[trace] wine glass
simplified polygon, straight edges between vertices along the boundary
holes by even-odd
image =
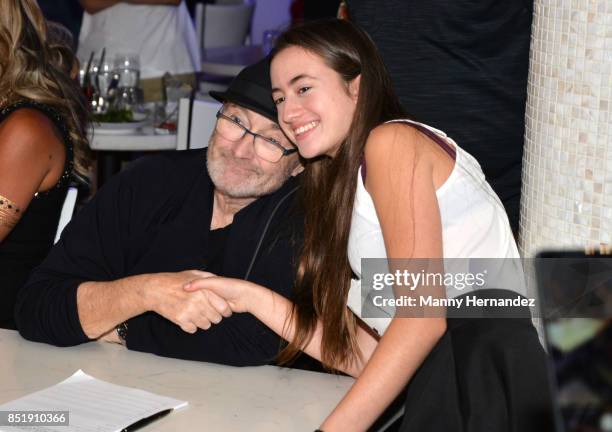
[[[114,59],[114,71],[120,75],[119,83],[119,87],[130,88],[138,87],[140,75],[140,62],[138,54],[117,54]]]
[[[141,93],[138,87],[140,75],[140,62],[138,54],[117,54],[114,59],[114,73],[119,76],[118,93],[118,98],[117,105],[119,109],[123,109],[132,110],[137,109],[142,100]]]

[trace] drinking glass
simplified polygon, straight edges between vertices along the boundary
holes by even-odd
[[[101,64],[99,59],[94,58],[90,71],[90,81],[94,86],[100,97],[106,97],[107,95],[109,85],[112,80],[113,72],[113,63],[110,61],[104,60]]]
[[[99,114],[107,111],[109,107],[108,102],[108,93],[109,85],[112,80],[113,74],[113,63],[104,59],[94,57],[91,62],[88,79],[89,83],[86,91],[86,95],[94,112]],[[86,75],[87,62],[81,62],[79,73],[79,81],[82,87],[87,82]]]
[[[119,76],[117,109],[124,109],[133,110],[137,108],[142,101],[142,93],[139,88],[140,66],[139,56],[136,54],[117,54],[114,59],[114,72]]]
[[[140,70],[140,63],[138,54],[116,54],[114,61],[114,71],[120,75],[119,87],[128,88],[135,88],[139,86]]]

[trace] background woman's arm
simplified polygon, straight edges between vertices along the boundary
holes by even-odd
[[[19,109],[8,116],[0,125],[0,202],[0,243],[7,236],[18,222],[30,203],[36,192],[52,187],[60,176],[64,165],[65,152],[64,147],[51,121],[43,114],[33,109]]]
[[[181,2],[181,0],[79,0],[81,5],[85,11],[90,14],[94,14],[117,4],[122,2],[125,3],[135,4],[160,5],[173,5],[178,6]]]
[[[122,0],[79,0],[81,5],[86,12],[90,14],[94,14],[108,8],[113,6]]]

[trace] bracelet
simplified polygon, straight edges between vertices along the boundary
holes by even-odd
[[[21,215],[20,213],[20,209],[15,203],[4,196],[0,195],[0,224],[10,229],[14,228],[19,220]]]
[[[128,330],[128,326],[127,322],[122,323],[116,327],[116,331],[122,344],[125,345],[126,343],[127,334]]]

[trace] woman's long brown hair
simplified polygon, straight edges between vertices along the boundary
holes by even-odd
[[[87,143],[87,128],[89,113],[85,100],[77,82],[70,78],[71,69],[77,64],[71,48],[62,43],[48,39],[46,22],[35,0],[0,0],[0,76],[0,100],[5,106],[21,100],[30,100],[50,106],[60,113],[66,124],[74,146],[74,170],[84,180],[90,164],[89,149]]]
[[[349,133],[334,158],[321,157],[307,162],[302,178],[301,197],[305,212],[304,244],[299,263],[294,294],[294,306],[289,321],[295,324],[295,337],[279,355],[279,363],[289,363],[311,339],[318,319],[322,320],[322,362],[326,367],[335,368],[349,365],[355,355],[360,356],[355,337],[355,319],[346,306],[352,273],[348,260],[347,250],[358,172],[363,156],[366,141],[371,130],[385,121],[406,117],[394,91],[382,59],[372,41],[366,33],[347,21],[334,19],[309,22],[290,29],[279,37],[273,55],[291,46],[297,46],[319,55],[327,65],[339,74],[347,85],[361,74],[358,98]]]

